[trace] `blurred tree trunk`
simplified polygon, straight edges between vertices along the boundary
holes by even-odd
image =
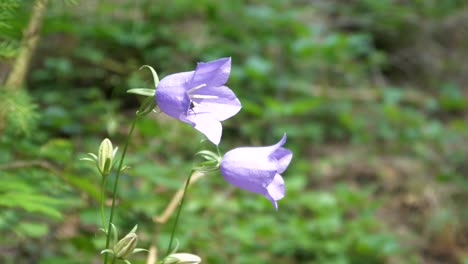
[[[19,89],[23,84],[25,80],[26,75],[31,59],[36,47],[39,40],[39,33],[41,29],[45,13],[48,0],[36,0],[33,7],[31,17],[29,21],[28,25],[26,29],[23,33],[23,37],[19,52],[12,69],[6,81],[5,86],[9,89]]]
[[[11,91],[19,90],[24,84],[31,59],[39,40],[40,32],[43,22],[47,6],[48,0],[35,0],[34,4],[28,24],[23,33],[21,44],[19,48],[18,55],[14,61],[11,72],[9,74],[4,85],[4,89]],[[0,132],[2,132],[6,126],[7,109],[2,108],[0,111]]]

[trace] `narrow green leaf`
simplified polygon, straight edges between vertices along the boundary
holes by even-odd
[[[113,238],[113,245],[117,244],[118,242],[118,233],[117,229],[113,223],[111,223],[111,226]]]
[[[126,91],[129,93],[141,95],[150,97],[154,97],[155,95],[155,89],[141,88],[134,88]]]
[[[96,154],[92,153],[86,153],[89,155],[95,160],[97,161],[98,160],[98,156]]]
[[[115,253],[110,249],[105,249],[101,251],[100,254],[108,253],[113,254]]]
[[[136,224],[129,233],[135,233],[137,231],[138,225]]]
[[[159,78],[156,72],[151,66],[147,65],[143,65],[140,69],[140,70],[146,67],[147,68],[149,68],[153,76],[154,83],[154,87],[157,87],[159,82]]]
[[[141,248],[137,248],[133,250],[132,254],[138,253],[141,252],[150,252],[146,249]]]
[[[95,163],[95,162],[96,161],[91,158],[80,158],[81,161],[89,161]]]
[[[7,193],[0,196],[0,206],[7,207],[16,208],[20,208],[26,211],[33,213],[40,213],[56,219],[61,219],[62,215],[60,211],[52,206],[60,203],[60,200],[50,198],[46,196],[24,193]]]

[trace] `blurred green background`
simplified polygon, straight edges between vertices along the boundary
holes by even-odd
[[[182,251],[198,254],[208,263],[468,263],[468,3],[463,0],[428,0],[406,1],[389,0],[321,1],[280,0],[260,1],[179,0],[175,1],[88,0],[66,1],[53,0],[48,3],[38,45],[30,63],[26,80],[19,87],[0,87],[0,263],[100,263],[104,238],[99,232],[99,177],[93,165],[78,160],[90,152],[96,152],[102,138],[109,137],[121,150],[133,116],[143,98],[125,93],[129,88],[152,87],[152,78],[148,70],[138,70],[144,63],[153,66],[161,78],[170,73],[193,70],[197,62],[232,56],[232,72],[228,85],[244,104],[241,112],[224,123],[224,135],[220,147],[223,152],[238,146],[275,144],[286,131],[288,138],[287,147],[294,151],[294,159],[284,175],[287,191],[277,213],[266,198],[231,187],[217,171],[196,182],[190,190],[183,212],[177,236]],[[141,247],[148,247],[157,238],[160,251],[166,250],[172,221],[158,227],[151,218],[161,213],[176,190],[180,188],[194,163],[194,153],[210,145],[201,142],[203,136],[188,125],[160,114],[152,114],[139,121],[125,161],[131,168],[121,176],[116,224],[125,232],[138,222]],[[21,39],[31,17],[33,1],[3,0],[0,4],[0,81],[5,82],[21,50]],[[146,263],[146,253],[132,256],[132,263]]]

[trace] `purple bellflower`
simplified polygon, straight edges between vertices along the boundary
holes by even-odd
[[[202,62],[198,63],[195,71],[177,73],[169,75],[162,79],[159,83],[156,90],[156,101],[161,111],[170,116],[190,124],[205,135],[210,141],[217,145],[219,144],[222,133],[222,127],[220,121],[224,121],[238,113],[242,107],[240,102],[235,95],[225,84],[229,77],[231,69],[231,58],[223,58],[204,63]]]
[[[285,187],[283,178],[280,174],[285,171],[292,159],[293,154],[290,150],[282,147],[286,141],[286,134],[284,134],[281,140],[276,144],[272,146],[262,147],[242,147],[231,150],[225,154],[221,161],[220,166],[221,173],[228,182],[240,188],[263,195],[271,201],[277,211],[279,209],[276,201],[282,199],[285,195]]]

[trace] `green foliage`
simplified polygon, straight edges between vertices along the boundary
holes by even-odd
[[[14,28],[13,24],[13,20],[17,17],[17,10],[20,5],[20,0],[5,0],[0,3],[0,58],[11,58],[15,56],[17,52],[18,44],[18,39],[13,38],[10,33],[13,28]]]
[[[466,79],[452,69],[464,70],[460,60],[432,59],[443,64],[426,63],[423,69],[397,59],[406,48],[424,43],[448,49],[438,54],[466,54],[439,39],[439,22],[464,21],[457,11],[467,7],[465,1],[416,1],[399,5],[396,1],[353,1],[347,4],[332,0],[319,4],[307,4],[296,1],[197,1],[100,1],[94,6],[79,2],[77,6],[51,3],[44,26],[43,40],[36,55],[28,83],[30,97],[23,93],[4,95],[0,105],[10,121],[0,145],[0,205],[0,233],[14,250],[0,257],[2,263],[36,262],[41,263],[89,263],[96,261],[105,239],[96,232],[99,223],[99,178],[93,165],[77,161],[89,152],[95,152],[103,138],[109,137],[116,146],[122,147],[130,119],[143,99],[125,91],[131,88],[155,88],[150,71],[138,71],[142,64],[156,68],[160,78],[174,72],[192,70],[196,62],[232,55],[234,67],[228,84],[243,102],[242,114],[224,123],[222,151],[241,145],[263,145],[275,142],[284,132],[288,133],[288,146],[295,152],[293,162],[285,174],[287,192],[276,213],[267,199],[228,186],[218,172],[203,178],[190,189],[177,236],[183,250],[198,254],[207,263],[417,263],[440,260],[437,249],[446,258],[461,262],[467,257],[455,250],[459,245],[454,234],[466,232],[466,170],[468,126],[465,119],[467,110]],[[126,162],[131,167],[121,177],[116,224],[126,230],[139,223],[142,247],[149,245],[156,230],[152,217],[161,213],[172,196],[182,185],[191,168],[195,153],[205,146],[201,135],[185,124],[167,119],[163,114],[153,114],[139,120]],[[166,249],[172,220],[158,229],[159,248]],[[428,56],[425,45],[410,49],[411,58],[422,59]],[[147,263],[143,254],[135,257],[135,263]],[[432,34],[420,29],[419,20],[428,29],[435,29]],[[32,238],[37,246],[26,246],[23,242]],[[442,247],[447,241],[455,241],[451,247]]]
[[[68,195],[66,190],[55,189],[50,191],[50,187],[59,185],[61,181],[55,176],[50,180],[51,176],[48,172],[31,169],[22,169],[13,174],[2,169],[0,171],[0,179],[3,183],[0,192],[0,206],[2,209],[0,216],[0,230],[5,233],[6,230],[9,238],[13,232],[21,240],[27,240],[31,238],[39,238],[48,234],[50,225],[43,222],[45,220],[57,222],[63,220],[63,215],[62,210],[78,202],[70,197],[64,199],[64,195]],[[7,240],[3,240],[2,246],[8,245]]]
[[[468,40],[466,27],[462,26],[467,24],[468,20],[466,13],[468,4],[465,0],[437,1],[417,1],[403,2],[391,0],[379,1],[367,0],[363,1],[356,1],[351,5],[343,5],[338,1],[329,1],[328,6],[336,16],[334,26],[338,28],[349,28],[356,32],[362,32],[373,35],[377,48],[387,50],[387,64],[385,68],[386,75],[399,82],[412,84],[429,89],[437,90],[447,82],[456,82],[460,85],[466,70],[464,66],[457,62],[468,59],[468,53],[466,49],[462,48]]]
[[[206,204],[214,211],[220,212],[213,223],[203,223],[206,219],[184,219],[185,232],[192,232],[190,240],[186,242],[188,246],[195,247],[200,243],[209,243],[215,239],[217,245],[212,245],[212,249],[205,258],[209,263],[223,263],[229,261],[236,263],[248,263],[253,260],[257,262],[267,262],[271,259],[279,260],[283,263],[360,263],[364,260],[368,263],[382,263],[388,256],[398,254],[401,250],[394,236],[382,230],[382,225],[375,221],[374,211],[378,203],[369,201],[370,191],[363,192],[340,186],[328,192],[323,191],[311,192],[304,189],[304,185],[291,183],[288,187],[288,196],[280,205],[280,211],[273,218],[265,212],[263,206],[255,205],[253,199],[259,200],[252,196],[245,197],[244,193],[236,191],[236,196],[226,201],[217,195],[211,203],[207,200],[200,204]],[[212,231],[205,234],[199,230],[192,230],[193,226],[210,225]],[[258,252],[270,252],[271,257],[263,256]],[[228,249],[223,248],[223,244],[230,245]],[[304,217],[295,217],[291,215],[301,215]],[[262,204],[268,208],[268,202]]]
[[[30,135],[35,128],[36,128],[39,117],[37,110],[37,106],[32,100],[26,91],[22,90],[12,90],[1,87],[4,91],[3,92],[4,98],[0,106],[0,115],[5,117],[8,125],[7,129],[6,134],[19,135]]]
[[[0,43],[0,57],[10,58],[14,57],[17,53],[17,46],[15,43],[6,41],[4,41]]]

